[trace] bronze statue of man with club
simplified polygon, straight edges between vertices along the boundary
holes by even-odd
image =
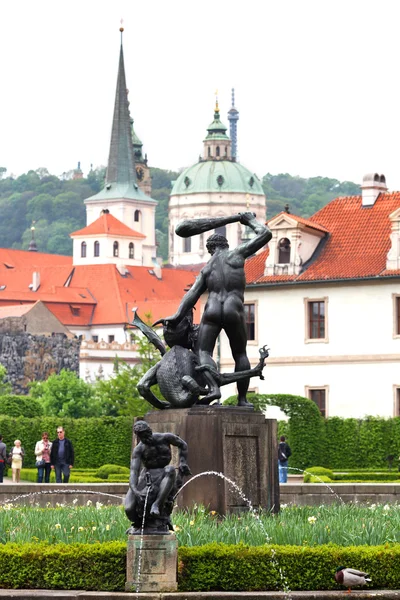
[[[240,372],[250,369],[250,364],[246,353],[247,337],[244,309],[245,274],[244,269],[245,260],[268,243],[272,236],[271,232],[267,226],[257,221],[254,214],[249,211],[228,217],[191,219],[181,222],[176,228],[176,233],[182,237],[188,237],[218,228],[232,222],[239,222],[253,230],[256,235],[230,251],[226,237],[219,234],[212,234],[207,241],[207,248],[211,256],[209,262],[204,266],[190,290],[186,293],[176,313],[157,322],[167,322],[172,325],[179,323],[194,306],[204,292],[208,291],[209,295],[201,321],[198,336],[197,345],[200,368],[204,374],[210,392],[199,401],[200,404],[208,404],[214,400],[219,400],[221,396],[218,384],[212,372],[217,370],[212,357],[218,336],[223,328],[228,337],[235,365],[235,371]],[[238,383],[238,405],[251,407],[246,398],[249,383],[247,379]]]

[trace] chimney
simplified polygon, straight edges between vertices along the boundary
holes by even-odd
[[[377,173],[369,173],[363,177],[363,181],[361,186],[362,192],[362,207],[368,207],[373,206],[380,193],[387,191],[386,180],[384,175],[380,175]]]
[[[29,287],[31,291],[35,292],[39,289],[40,285],[40,274],[38,271],[34,271],[33,274],[32,283],[27,287]]]
[[[154,275],[160,280],[162,279],[162,259],[161,257],[157,257],[154,262],[153,271],[154,271]]]

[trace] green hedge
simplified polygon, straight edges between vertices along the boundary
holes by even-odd
[[[375,589],[400,589],[400,545],[344,547],[325,545],[316,547],[292,546],[263,546],[227,545],[214,543],[199,547],[182,547],[178,549],[178,587],[180,591],[243,591],[282,590],[285,583],[292,590],[326,590],[343,589],[334,582],[334,574],[338,565],[346,564],[369,573],[373,582],[367,587]],[[109,542],[100,544],[12,544],[0,545],[0,587],[4,589],[74,589],[108,591],[123,591],[126,577],[126,542]]]
[[[10,543],[0,546],[0,587],[8,589],[26,588],[31,589],[76,589],[110,591],[119,591],[124,589],[126,564],[126,542],[109,542],[100,544],[59,544],[55,545],[39,544],[16,544]]]
[[[334,582],[334,574],[337,567],[346,564],[369,573],[373,582],[368,587],[377,588],[396,589],[400,588],[400,545],[392,546],[377,546],[341,547],[328,545],[315,547],[283,546],[269,546],[251,547],[243,545],[232,546],[220,544],[211,544],[199,547],[183,547],[179,549],[179,591],[232,591],[283,590],[284,580],[291,590],[324,590],[343,589]],[[282,569],[282,579],[278,569]]]
[[[29,396],[23,395],[16,395],[9,394],[0,396],[0,415],[5,415],[13,417],[25,416],[30,418],[40,416],[43,414],[43,409],[40,403],[35,399]]]
[[[129,467],[132,443],[132,431],[133,421],[132,417],[112,417],[77,419],[61,419],[54,417],[44,417],[28,418],[22,417],[12,418],[0,414],[0,430],[9,451],[15,439],[20,439],[25,450],[24,467],[35,467],[35,459],[34,450],[36,442],[41,439],[42,432],[47,431],[52,441],[56,438],[56,429],[60,424],[65,428],[66,436],[73,442],[75,453],[75,466],[95,469],[107,463],[113,463],[127,467]]]

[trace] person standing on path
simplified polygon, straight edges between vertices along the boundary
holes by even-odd
[[[65,437],[65,432],[63,427],[59,426],[57,429],[57,439],[53,441],[50,454],[51,469],[55,469],[56,479],[56,483],[69,483],[70,469],[73,468],[74,460],[74,452],[72,443],[69,439]]]
[[[21,445],[21,441],[17,439],[14,441],[14,445],[10,452],[12,473],[12,479],[13,483],[20,483],[20,474],[22,466],[24,454],[24,450]]]
[[[42,435],[42,439],[37,442],[35,446],[36,465],[38,470],[38,483],[43,483],[43,475],[44,477],[44,482],[49,484],[50,478],[51,466],[50,457],[50,453],[52,444],[49,440],[48,433],[43,431]]]
[[[279,483],[287,483],[288,464],[288,460],[291,454],[291,450],[289,445],[287,444],[285,436],[282,435],[280,438],[280,442],[278,448],[278,456],[279,478]]]
[[[3,441],[3,437],[4,436],[0,435],[0,483],[3,483],[3,478],[4,470],[6,462],[7,454],[6,449],[6,445]]]

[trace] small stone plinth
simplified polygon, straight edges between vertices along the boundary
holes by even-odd
[[[172,533],[168,535],[143,535],[142,551],[139,581],[138,578],[139,560],[141,543],[141,535],[128,535],[127,561],[127,578],[125,586],[125,591],[136,592],[139,584],[139,592],[172,592],[177,590],[177,542],[175,534]]]

